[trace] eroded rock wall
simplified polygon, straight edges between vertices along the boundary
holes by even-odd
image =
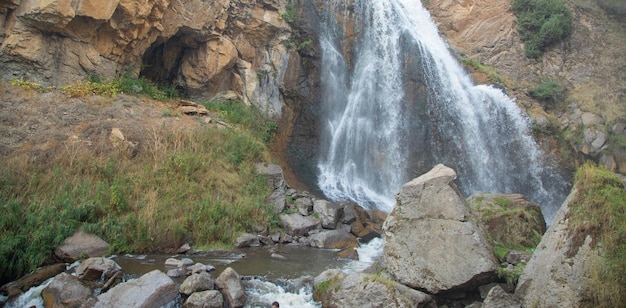
[[[62,86],[94,76],[112,78],[123,74],[140,75],[159,83],[173,85],[193,96],[210,98],[216,95],[241,98],[246,104],[254,103],[271,116],[277,117],[282,111],[281,89],[288,66],[301,64],[290,60],[298,52],[284,44],[292,35],[292,27],[282,18],[287,0],[145,0],[53,0],[49,1],[31,0],[11,0],[0,3],[0,62],[4,69],[0,73],[0,77],[10,80],[22,78],[48,85]]]

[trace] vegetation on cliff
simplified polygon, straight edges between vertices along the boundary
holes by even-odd
[[[169,108],[155,114],[159,117],[134,126],[142,126],[140,148],[135,156],[130,158],[124,153],[112,149],[106,137],[99,141],[93,133],[88,140],[70,138],[65,141],[50,140],[43,159],[36,157],[33,144],[13,145],[15,150],[4,154],[0,168],[0,257],[0,282],[5,282],[31,271],[51,256],[52,249],[79,228],[97,234],[111,244],[112,253],[169,250],[177,247],[184,242],[192,242],[197,246],[230,244],[239,233],[260,227],[269,228],[274,220],[273,208],[265,202],[269,192],[266,178],[256,175],[254,162],[269,160],[268,142],[277,125],[262,118],[258,110],[236,101],[206,103],[210,111],[231,127],[204,124],[200,119],[179,114]],[[60,106],[64,95],[57,90],[40,95],[35,90],[11,89],[11,94],[19,96],[17,104],[31,104],[37,109],[46,96]],[[104,98],[97,100],[100,106],[88,106],[96,110],[119,106],[114,117],[121,117],[121,110],[135,108],[138,102],[153,104],[148,98],[130,100],[120,94],[117,98]],[[89,127],[83,134],[93,131],[102,131],[100,135],[107,136],[111,128],[97,123],[80,123]],[[80,104],[93,104],[89,97],[66,99]],[[176,123],[187,121],[194,127],[165,125],[166,120]],[[20,116],[5,114],[2,119]],[[19,119],[25,123],[30,119]]]
[[[595,300],[594,307],[618,307],[626,301],[626,250],[626,196],[625,183],[615,173],[588,163],[577,170],[575,181],[575,187],[577,192],[570,212],[571,226],[570,231],[575,239],[574,244],[581,245],[589,234],[593,237],[593,244],[598,248],[600,255],[599,260],[592,260],[591,271],[588,281]],[[578,249],[574,245],[571,249]]]
[[[539,58],[547,48],[569,36],[572,30],[572,15],[566,5],[564,0],[514,0],[512,3],[512,9],[518,19],[519,24],[518,29],[522,40],[525,44],[525,53],[528,58]]]

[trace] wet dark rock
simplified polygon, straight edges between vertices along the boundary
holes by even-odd
[[[54,277],[53,281],[41,292],[45,307],[65,307],[69,308],[80,307],[86,300],[90,298],[93,293],[91,289],[87,286],[78,278],[67,273],[62,273]]]
[[[14,297],[26,291],[32,287],[42,284],[46,280],[57,275],[62,272],[66,270],[66,265],[62,263],[51,265],[43,267],[36,269],[33,273],[26,275],[19,279],[15,281],[8,283],[4,285],[0,288],[0,292],[10,298]]]

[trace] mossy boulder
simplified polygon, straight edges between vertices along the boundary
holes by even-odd
[[[472,196],[468,199],[468,202],[478,218],[485,227],[488,236],[494,247],[504,247],[509,249],[524,250],[534,249],[541,239],[546,230],[546,224],[539,206],[527,200],[524,196],[517,194],[500,194],[480,193]]]

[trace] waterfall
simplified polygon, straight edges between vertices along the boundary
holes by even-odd
[[[318,173],[318,186],[327,197],[336,200],[352,200],[366,207],[390,211],[395,203],[394,195],[406,181],[427,171],[438,163],[443,163],[457,170],[459,187],[466,197],[475,192],[520,193],[542,206],[546,220],[550,221],[566,195],[568,184],[550,165],[531,136],[529,119],[502,90],[483,85],[475,85],[453,56],[439,34],[435,24],[419,0],[326,0],[320,36],[322,55],[322,126]]]

